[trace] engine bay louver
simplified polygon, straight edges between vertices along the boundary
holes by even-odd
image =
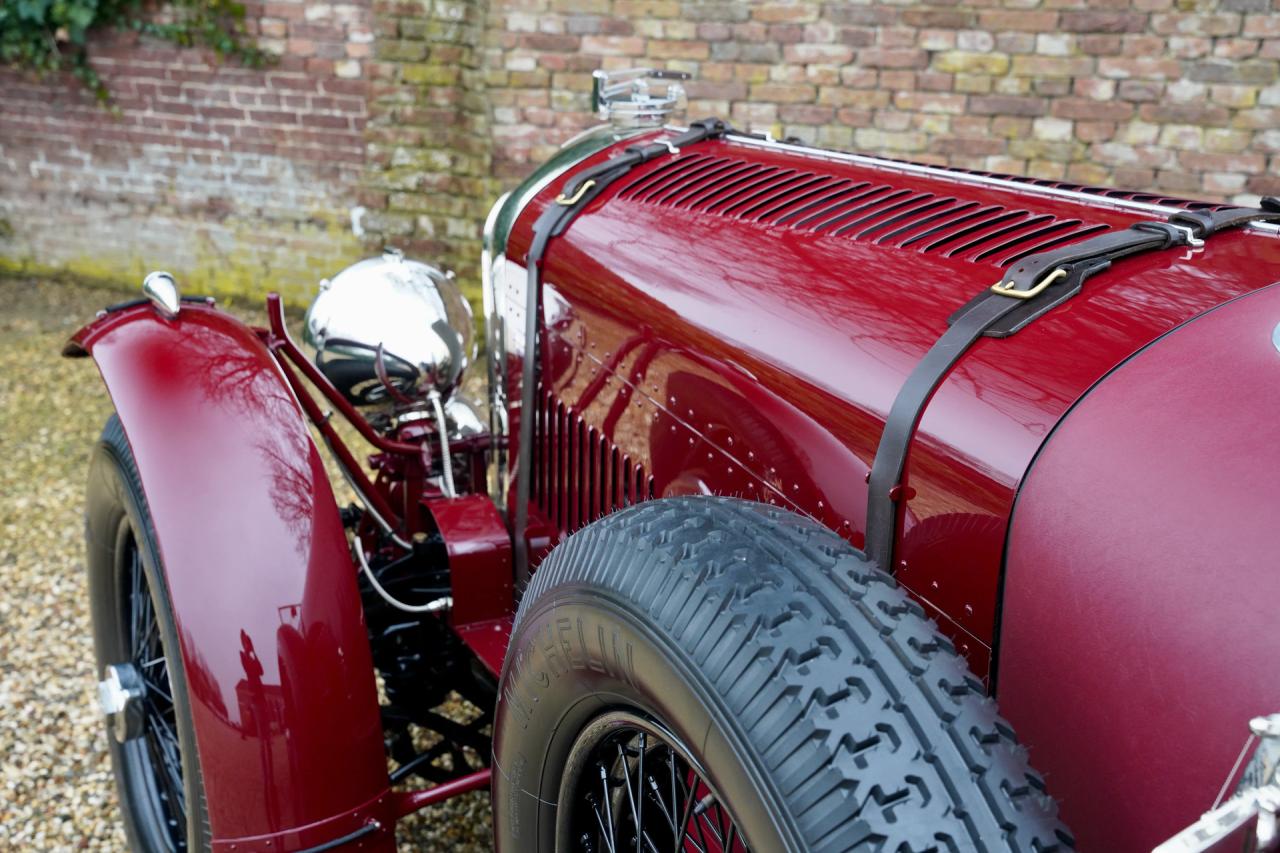
[[[533,497],[549,520],[567,534],[617,509],[654,497],[654,480],[643,465],[624,453],[601,431],[586,422],[579,413],[544,389],[541,395],[536,415],[533,460]]]
[[[727,217],[768,227],[779,227],[820,237],[852,239],[1004,267],[1025,256],[1109,230],[1109,226],[998,205],[986,205],[947,196],[724,157],[697,153],[675,157],[624,186],[617,197],[636,202]]]

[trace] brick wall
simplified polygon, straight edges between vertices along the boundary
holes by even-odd
[[[551,154],[559,143],[594,120],[587,114],[591,69],[657,65],[690,71],[690,116],[723,115],[740,127],[923,161],[1246,202],[1280,190],[1280,18],[1269,0],[994,0],[964,3],[730,2],[707,0],[375,0],[339,5],[282,0],[250,6],[251,28],[281,61],[265,72],[211,65],[202,53],[114,40],[99,43],[94,60],[119,100],[120,118],[111,118],[72,85],[0,73],[0,268],[35,264],[118,278],[164,263],[193,280],[193,289],[308,292],[316,279],[385,241],[454,267],[474,294],[481,222],[491,199]],[[348,227],[353,207],[362,237]]]
[[[480,227],[496,194],[490,175],[491,135],[485,83],[478,46],[484,38],[485,4],[468,0],[424,0],[417,2],[376,0],[378,35],[375,45],[376,62],[370,64],[371,92],[366,187],[361,199],[369,211],[364,222],[371,238],[393,243],[411,255],[433,260],[457,271],[465,292],[479,305]]]
[[[1280,193],[1280,21],[1269,0],[1017,0],[955,3],[727,2],[696,0],[524,0],[493,5],[486,42],[486,62],[495,133],[494,169],[504,180],[517,176],[548,154],[554,142],[584,124],[590,68],[659,65],[690,71],[691,115],[727,115],[739,126],[797,137],[826,146],[880,152],[904,158],[1095,184],[1117,184],[1198,196],[1254,201],[1257,194]]]
[[[73,80],[36,81],[0,68],[0,270],[65,270],[91,278],[139,281],[148,268],[172,268],[186,292],[258,292],[277,286],[296,299],[314,290],[316,280],[362,255],[363,250],[350,231],[349,214],[364,171],[368,84],[364,67],[373,45],[372,16],[366,2],[336,5],[275,0],[250,6],[248,24],[263,46],[280,54],[279,62],[261,71],[217,63],[206,51],[139,42],[131,33],[95,39],[91,58],[114,97],[115,114],[105,110]]]

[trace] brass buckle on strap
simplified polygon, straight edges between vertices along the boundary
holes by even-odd
[[[563,192],[556,197],[555,202],[563,206],[572,206],[578,202],[597,182],[593,179],[584,182],[571,197],[566,197]]]
[[[1000,295],[1023,300],[1030,299],[1038,295],[1058,280],[1066,277],[1067,273],[1066,269],[1059,267],[1046,275],[1041,281],[1031,288],[1024,291],[1016,289],[1016,284],[1013,280],[999,282],[991,287],[991,291]]]

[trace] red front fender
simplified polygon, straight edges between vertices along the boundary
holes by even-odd
[[[211,307],[186,303],[175,320],[162,319],[148,304],[111,312],[78,333],[68,347],[71,354],[89,352],[97,362],[133,450],[158,539],[185,664],[216,849],[294,849],[323,843],[357,830],[373,818],[389,828],[388,781],[370,649],[347,543],[329,482],[298,405],[272,356],[252,330]],[[364,838],[365,848],[392,849],[390,832]]]

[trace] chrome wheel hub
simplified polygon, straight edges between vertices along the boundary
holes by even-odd
[[[145,715],[143,702],[145,694],[145,684],[138,668],[132,663],[108,665],[104,670],[104,677],[98,684],[98,700],[100,708],[107,719],[113,735],[120,744],[143,735]]]

